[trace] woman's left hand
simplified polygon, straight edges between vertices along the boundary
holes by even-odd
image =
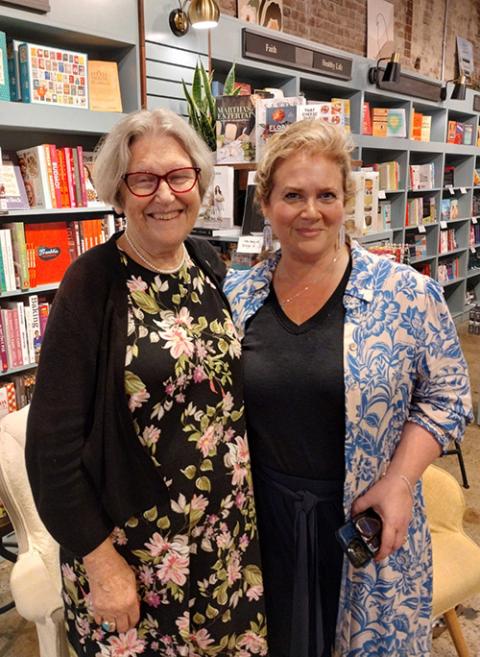
[[[352,506],[352,516],[359,514],[369,508],[373,508],[382,519],[383,525],[380,550],[375,557],[375,561],[380,561],[396,551],[406,540],[408,533],[408,528],[412,515],[413,503],[410,491],[399,474],[388,474],[374,484],[365,494],[355,500]]]

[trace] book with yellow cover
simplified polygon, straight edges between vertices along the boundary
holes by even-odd
[[[122,104],[118,73],[118,67],[116,62],[96,60],[88,60],[88,80],[89,92],[90,110],[97,111],[122,112]]]

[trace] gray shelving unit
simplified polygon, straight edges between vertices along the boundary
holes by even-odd
[[[131,0],[82,0],[82,2],[52,2],[51,11],[44,15],[7,6],[0,7],[0,28],[10,37],[43,45],[49,45],[86,52],[91,59],[101,59],[117,62],[124,113],[140,108],[140,84],[139,77],[137,5]],[[93,111],[50,105],[32,104],[0,101],[0,146],[6,150],[16,150],[44,143],[53,143],[59,146],[71,146],[82,145],[85,150],[92,150],[100,138],[125,114]],[[0,224],[14,222],[32,223],[96,217],[112,210],[108,205],[95,208],[88,208],[18,211],[0,214]],[[52,285],[6,293],[1,296],[9,299],[28,295],[53,293],[58,286]],[[2,377],[34,368],[34,364],[1,373]]]
[[[236,62],[236,74],[239,81],[249,82],[255,87],[273,86],[281,88],[286,96],[303,93],[310,100],[328,100],[334,97],[349,98],[351,108],[351,126],[356,148],[354,157],[363,161],[365,165],[393,160],[400,163],[400,190],[386,191],[386,197],[392,201],[392,237],[395,242],[404,242],[407,232],[419,232],[417,227],[405,226],[406,199],[417,196],[434,196],[437,220],[435,224],[425,226],[427,241],[427,256],[417,259],[411,264],[418,269],[423,264],[430,264],[433,278],[438,277],[438,266],[450,258],[459,258],[459,275],[455,280],[444,283],[443,287],[448,304],[453,316],[460,319],[468,309],[465,300],[467,290],[474,289],[480,300],[480,270],[468,270],[469,241],[473,196],[480,196],[480,186],[473,187],[473,167],[480,168],[480,148],[446,143],[448,120],[455,120],[471,124],[476,135],[479,115],[473,109],[473,91],[467,90],[466,101],[449,100],[437,103],[393,92],[380,90],[368,82],[368,69],[375,65],[374,61],[284,34],[278,35],[281,40],[353,59],[352,80],[344,81],[242,57],[242,28],[248,28],[274,38],[274,33],[223,15],[217,29],[213,32],[211,53],[214,78],[223,81],[232,62]],[[148,96],[148,106],[165,106],[186,114],[183,92],[180,83],[180,79],[190,80],[195,62],[199,56],[206,64],[208,48],[206,35],[191,30],[181,40],[168,31],[168,7],[161,7],[153,0],[145,0],[145,18],[149,57],[147,64],[147,90],[161,86],[155,62],[168,56],[186,62],[176,67],[177,78],[169,81],[169,97]],[[379,138],[361,134],[363,104],[365,100],[375,107],[405,108],[407,123],[414,110],[431,116],[431,142],[420,142],[405,138]],[[449,254],[439,254],[440,223],[442,198],[450,197],[458,199],[459,219],[447,222],[447,228],[455,227],[458,249]],[[435,170],[435,183],[432,190],[409,191],[408,178],[409,165],[434,162]],[[456,179],[452,193],[444,187],[444,166],[455,166]]]

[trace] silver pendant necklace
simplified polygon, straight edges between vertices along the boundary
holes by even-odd
[[[158,273],[165,274],[170,274],[178,272],[185,262],[186,256],[186,251],[185,246],[186,245],[182,244],[182,254],[181,259],[178,265],[171,269],[161,269],[159,268],[142,255],[142,254],[132,241],[128,234],[126,229],[124,234],[127,241],[129,245],[134,252],[149,268]]]
[[[328,272],[330,268],[334,266],[338,258],[338,254],[334,256],[334,257],[328,267],[323,271],[321,275],[314,279],[294,294],[282,300],[278,299],[281,306],[287,305],[307,291],[323,279]]]

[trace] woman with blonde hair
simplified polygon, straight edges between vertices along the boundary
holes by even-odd
[[[125,214],[128,227],[105,243],[88,251],[70,266],[57,293],[42,346],[35,393],[28,417],[26,460],[35,501],[45,525],[60,544],[69,649],[71,657],[159,656],[266,655],[265,629],[256,524],[244,422],[239,343],[221,286],[224,268],[210,244],[188,237],[213,174],[211,152],[188,124],[168,110],[142,111],[126,116],[110,131],[96,159],[94,177],[99,198]]]
[[[270,139],[257,170],[257,196],[282,249],[246,272],[229,271],[224,288],[230,301],[235,323],[243,338],[245,398],[264,577],[270,657],[426,657],[430,654],[431,568],[430,542],[424,511],[420,479],[423,470],[454,440],[460,440],[471,411],[468,375],[455,329],[439,284],[408,267],[371,254],[354,241],[344,238],[346,207],[353,194],[350,157],[353,142],[341,129],[319,120],[297,122]],[[354,521],[346,526],[351,533],[344,546],[350,559],[345,558],[335,533],[353,516]]]

